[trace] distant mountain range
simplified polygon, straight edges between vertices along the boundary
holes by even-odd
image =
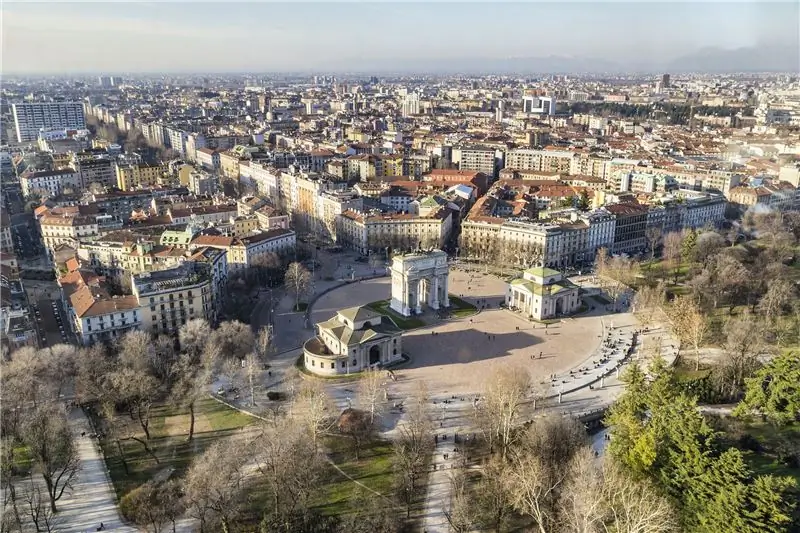
[[[474,74],[485,73],[508,74],[552,74],[585,73],[592,74],[651,73],[668,72],[672,73],[689,72],[720,73],[747,72],[800,72],[800,48],[783,46],[766,45],[737,49],[705,48],[691,54],[666,62],[661,61],[628,63],[609,59],[588,57],[572,57],[553,55],[541,57],[488,58],[471,57],[444,59],[431,59],[416,61],[387,59],[382,61],[368,60],[359,65],[347,60],[348,66],[329,65],[334,69],[365,72],[404,72],[440,74]]]

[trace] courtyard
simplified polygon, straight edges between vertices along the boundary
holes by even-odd
[[[484,380],[498,364],[509,364],[527,368],[536,382],[579,366],[593,355],[601,340],[603,325],[600,310],[545,326],[528,320],[498,306],[504,299],[506,285],[504,281],[493,276],[456,270],[450,270],[450,294],[460,297],[479,308],[480,312],[470,317],[440,320],[431,312],[424,314],[425,326],[405,332],[403,336],[403,350],[412,360],[398,370],[396,387],[410,392],[418,381],[424,381],[431,390],[450,394],[473,393],[481,389]],[[318,299],[311,314],[311,323],[327,320],[342,308],[368,304],[390,298],[390,278],[379,278],[348,285],[331,291]],[[306,336],[312,336],[312,331],[306,330]]]

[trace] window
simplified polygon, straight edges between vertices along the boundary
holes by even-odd
[[[315,360],[312,359],[311,362],[312,366],[315,366]]]
[[[342,360],[341,362],[341,366],[343,369],[346,365],[346,361]]]
[[[355,359],[353,359],[352,366],[357,366],[357,360]]]

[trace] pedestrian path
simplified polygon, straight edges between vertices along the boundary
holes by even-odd
[[[81,467],[78,477],[71,492],[64,495],[58,503],[58,531],[68,533],[95,532],[102,522],[104,530],[120,532],[137,532],[135,528],[126,525],[121,521],[116,502],[115,494],[97,440],[89,436],[92,432],[88,419],[81,408],[74,408],[69,415],[70,426],[75,439]]]
[[[470,421],[469,415],[472,408],[472,403],[467,397],[460,397],[434,398],[433,415],[436,428],[435,433],[435,446],[432,463],[432,470],[429,474],[423,519],[423,530],[427,533],[448,533],[450,529],[445,513],[450,506],[451,483],[450,478],[453,468],[459,458],[459,445],[456,441],[456,435],[460,435],[459,442],[466,436],[464,432]]]

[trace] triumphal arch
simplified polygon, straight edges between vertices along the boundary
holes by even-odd
[[[448,282],[449,268],[446,253],[440,250],[420,251],[407,254],[395,255],[391,266],[392,288],[391,309],[405,316],[422,313],[424,304],[435,310],[445,307],[449,307],[448,288]]]

